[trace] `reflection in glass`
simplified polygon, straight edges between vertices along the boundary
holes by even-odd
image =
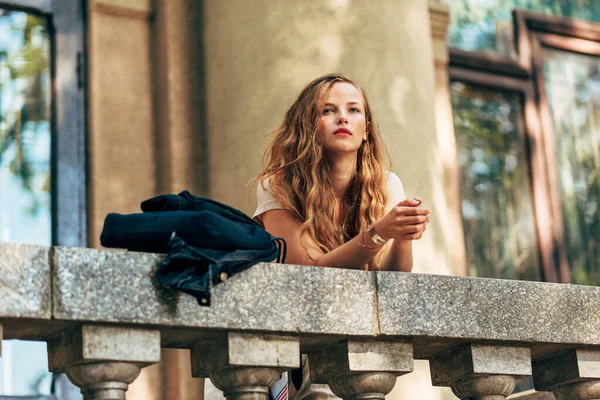
[[[591,21],[600,22],[600,1],[596,0],[442,0],[450,6],[451,16],[451,21],[448,45],[469,51],[491,51],[514,57],[516,53],[514,48],[511,11],[515,9],[523,9],[550,15],[557,16],[577,18]]]
[[[0,241],[23,242],[45,245],[51,244],[50,189],[50,82],[49,55],[50,47],[47,23],[45,19],[26,13],[0,9]],[[50,394],[50,375],[47,369],[46,343],[11,341],[3,341],[0,368],[0,395],[19,395]]]
[[[568,260],[570,265],[573,283],[596,285],[600,284],[600,86],[600,58],[551,49],[543,49],[545,89],[552,118],[553,127],[556,169]]]
[[[0,241],[24,242],[47,245],[51,243],[50,192],[50,84],[49,55],[50,46],[46,20],[30,14],[0,9]]]
[[[526,158],[522,122],[520,95],[479,88],[459,82],[453,82],[451,89],[459,162],[461,170],[462,205],[463,223],[470,274],[474,276],[515,279],[541,280],[532,201],[530,191],[528,165]]]

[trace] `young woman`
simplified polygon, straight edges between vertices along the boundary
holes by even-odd
[[[422,201],[416,198],[406,199],[400,179],[386,168],[387,155],[367,99],[362,89],[345,76],[333,74],[318,78],[304,88],[295,102],[287,112],[265,155],[265,168],[258,177],[258,205],[254,217],[273,235],[287,240],[287,263],[360,269],[412,271],[412,241],[421,237],[429,220],[429,210],[420,207]],[[326,385],[311,385],[308,373],[308,364],[303,362],[302,384],[298,390],[290,386],[290,399],[301,399],[318,393],[318,398],[337,399]],[[220,400],[225,398],[209,381],[205,381],[205,399]],[[285,375],[272,389],[287,385]]]
[[[315,79],[303,89],[298,98],[285,115],[282,125],[273,133],[274,137],[264,157],[265,168],[259,176],[257,193],[258,205],[254,216],[272,235],[284,238],[287,243],[287,263],[360,269],[412,271],[412,241],[421,238],[429,219],[429,210],[420,207],[422,201],[417,198],[406,199],[400,179],[393,173],[387,170],[388,156],[364,91],[347,77],[339,74],[331,74]]]

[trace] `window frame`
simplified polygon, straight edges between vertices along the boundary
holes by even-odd
[[[531,81],[512,74],[512,66],[505,70],[502,65],[495,71],[477,71],[461,66],[452,65],[452,60],[449,72],[451,82],[458,81],[479,87],[507,92],[517,93],[521,99],[524,132],[519,132],[526,147],[525,151],[527,155],[530,184],[530,194],[535,217],[535,229],[539,253],[542,264],[542,275],[546,281],[556,282],[557,278],[554,269],[552,255],[551,240],[548,227],[548,210],[545,205],[548,200],[542,195],[547,192],[538,186],[545,184],[543,167],[537,143],[540,143],[540,131],[537,119],[534,100],[534,89]],[[460,189],[462,198],[462,184]]]
[[[486,88],[520,93],[523,100],[524,132],[531,179],[530,186],[536,224],[536,230],[544,280],[550,282],[570,283],[570,272],[562,223],[553,223],[553,221],[562,221],[558,185],[553,156],[553,132],[547,100],[543,84],[543,65],[542,50],[544,46],[577,53],[600,56],[600,24],[563,17],[557,17],[521,10],[513,10],[514,39],[517,53],[516,59],[492,53],[475,51],[466,51],[455,48],[449,48],[449,66],[448,70],[450,81],[459,81]]]
[[[53,13],[53,0],[0,0],[0,8],[11,9],[10,10],[31,12],[39,14],[44,14],[48,15]]]
[[[86,0],[0,0],[0,8],[31,13],[47,18],[50,40],[51,112],[51,140],[50,165],[51,173],[51,240],[53,245],[77,246],[84,247],[88,245],[87,218],[87,168],[86,101],[87,85],[85,77],[86,65]]]
[[[562,20],[558,18],[548,17],[541,18],[531,13],[521,11],[516,13],[515,17],[519,24],[520,28],[524,27],[523,34],[529,37],[529,42],[519,43],[524,54],[530,54],[528,66],[531,68],[532,78],[537,88],[537,106],[539,111],[541,126],[545,143],[546,162],[548,171],[549,194],[553,220],[561,222],[553,225],[557,245],[556,256],[562,282],[570,282],[570,267],[567,256],[567,250],[564,236],[563,221],[556,165],[554,157],[554,131],[551,118],[551,113],[546,93],[544,89],[543,60],[543,47],[595,56],[600,56],[600,25],[576,20]]]

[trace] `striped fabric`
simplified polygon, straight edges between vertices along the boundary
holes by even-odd
[[[288,373],[284,372],[281,377],[273,386],[270,390],[271,398],[274,400],[288,400]]]

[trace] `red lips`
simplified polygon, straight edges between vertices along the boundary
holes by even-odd
[[[335,135],[341,134],[352,135],[352,132],[349,130],[345,128],[339,128],[334,132],[334,136]]]

